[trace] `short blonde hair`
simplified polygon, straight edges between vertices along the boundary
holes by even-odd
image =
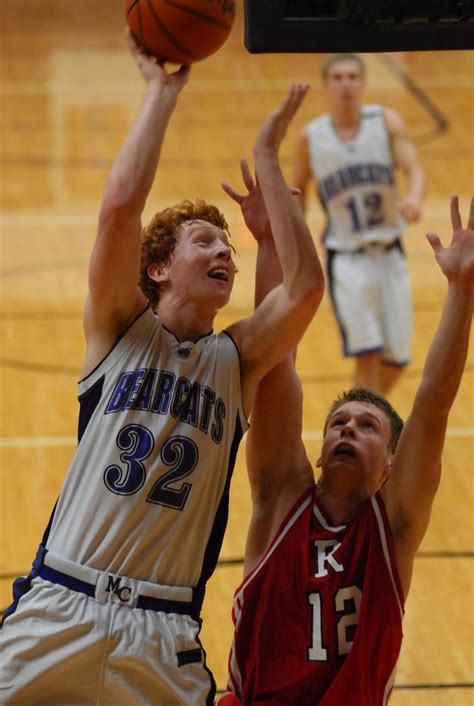
[[[360,69],[361,76],[364,80],[366,73],[365,64],[361,57],[355,54],[347,53],[339,53],[337,54],[331,54],[326,57],[321,67],[321,74],[323,81],[327,81],[332,66],[343,61],[353,61],[357,63]]]

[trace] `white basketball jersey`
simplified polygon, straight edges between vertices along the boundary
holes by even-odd
[[[327,214],[327,224],[322,241],[328,249],[340,251],[355,251],[370,242],[392,242],[399,236],[403,223],[397,208],[399,197],[395,181],[393,159],[382,106],[369,105],[362,108],[358,133],[352,141],[343,141],[334,128],[331,114],[325,114],[306,125],[310,166],[318,186],[319,197]]]
[[[194,343],[180,343],[162,325],[151,309],[146,309],[134,322],[108,355],[90,375],[79,383],[80,417],[80,440],[55,508],[46,544],[46,548],[67,559],[118,575],[171,585],[203,586],[215,567],[227,520],[229,485],[239,441],[247,426],[241,402],[241,383],[238,351],[232,339],[224,332],[217,335],[212,332]]]

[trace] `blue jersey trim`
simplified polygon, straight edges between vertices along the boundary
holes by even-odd
[[[120,336],[111,348],[98,364],[83,378],[79,380],[78,384],[85,382],[88,378],[92,376],[96,370],[100,367],[109,356],[119,343],[120,341],[127,332],[144,313],[151,307],[148,304],[132,321],[124,332]]]
[[[80,407],[78,423],[78,442],[80,442],[92,416],[100,401],[102,394],[105,377],[104,373],[89,389],[78,397]]]
[[[194,593],[194,600],[203,601],[204,597],[206,584],[215,569],[221,548],[228,519],[228,512],[230,484],[235,464],[238,448],[243,435],[243,430],[239,416],[237,414],[234,435],[230,450],[226,482],[216,514],[205,552],[201,574],[197,586],[193,589]]]
[[[2,626],[6,619],[15,612],[19,601],[31,588],[31,584],[33,579],[38,576],[43,564],[44,558],[46,551],[44,545],[40,544],[29,574],[25,577],[20,577],[15,580],[12,585],[13,599],[12,603],[5,609],[1,623]],[[45,536],[49,529],[51,522],[51,518],[46,531]]]

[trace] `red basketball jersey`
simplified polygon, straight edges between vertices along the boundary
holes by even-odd
[[[286,518],[260,562],[235,592],[233,612],[235,634],[229,661],[229,687],[246,705],[287,706],[381,706],[386,704],[393,686],[395,670],[402,639],[403,598],[394,556],[393,542],[383,501],[378,494],[367,502],[348,524],[334,527],[328,522],[313,489],[306,492]]]

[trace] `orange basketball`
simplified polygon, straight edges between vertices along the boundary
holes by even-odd
[[[126,10],[127,22],[136,41],[148,53],[155,56],[161,61],[187,65],[205,58],[217,51],[226,40],[232,28],[235,17],[235,0],[126,0]]]

